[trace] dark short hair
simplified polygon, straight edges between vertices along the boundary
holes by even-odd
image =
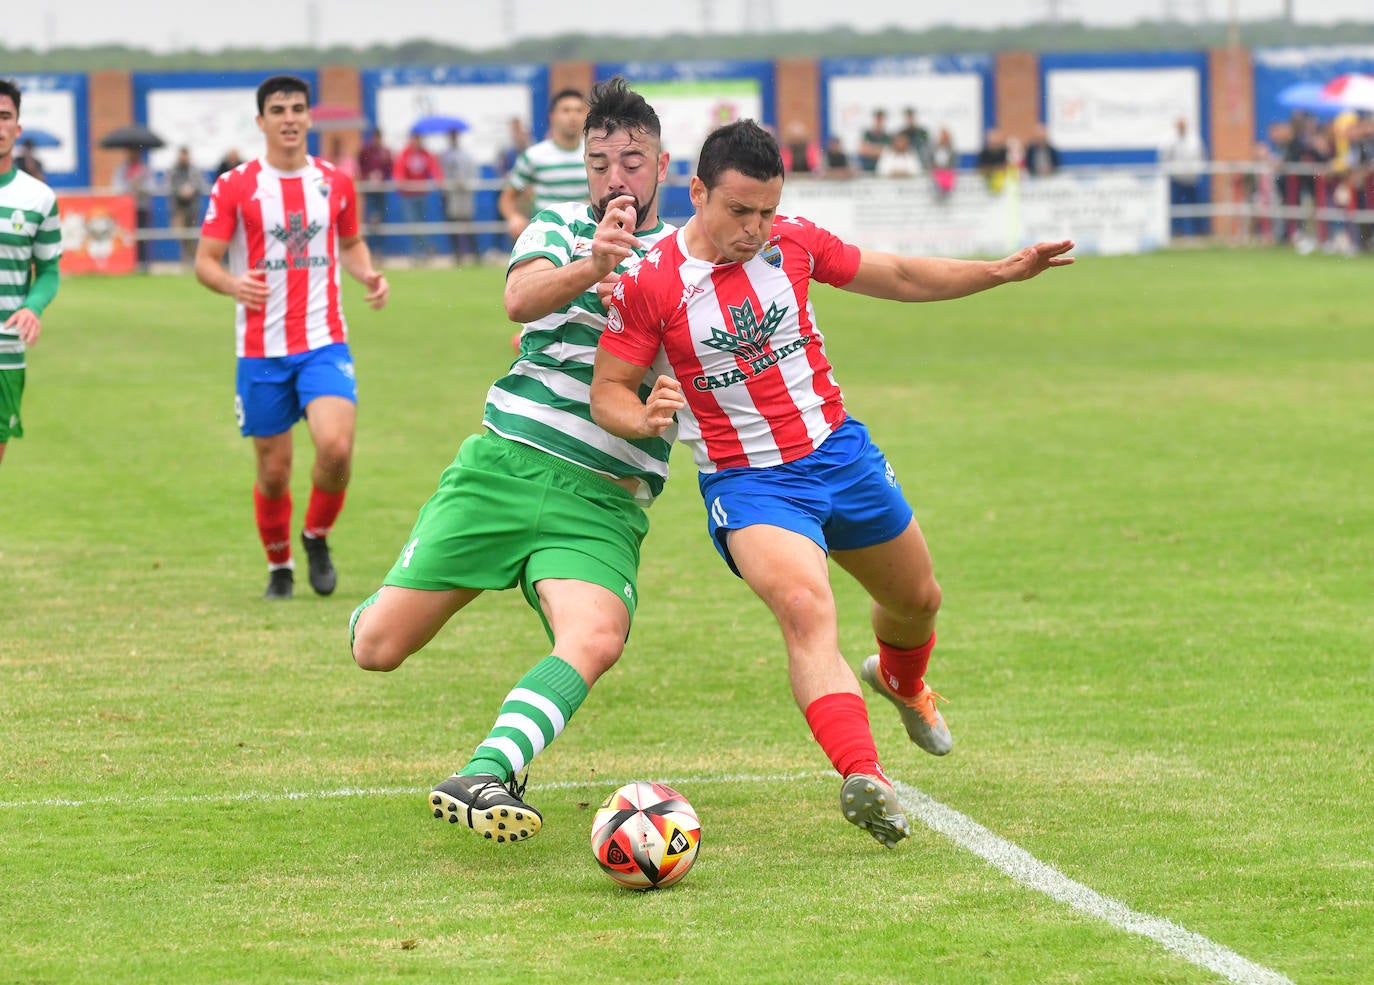
[[[302,93],[306,98],[307,106],[311,101],[311,89],[309,83],[299,77],[291,75],[277,75],[269,78],[260,84],[256,93],[256,102],[259,116],[265,111],[265,103],[270,96],[283,93],[287,94]]]
[[[774,136],[751,119],[743,119],[719,127],[708,135],[701,148],[696,174],[709,190],[717,184],[725,171],[734,170],[749,178],[764,181],[783,175],[784,169],[780,151]]]
[[[618,75],[594,86],[588,101],[588,111],[583,130],[585,136],[595,129],[610,134],[620,130],[645,132],[656,138],[661,138],[661,122],[656,112],[643,96],[629,88],[625,79]]]
[[[575,88],[568,87],[560,90],[553,94],[549,102],[548,109],[551,114],[560,102],[565,99],[575,99],[586,104],[587,99],[583,92]]]
[[[16,81],[9,79],[0,79],[0,96],[9,96],[14,104],[16,115],[18,117],[21,101],[21,91]]]

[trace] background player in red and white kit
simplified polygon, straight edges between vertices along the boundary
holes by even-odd
[[[307,155],[310,91],[307,82],[292,76],[273,76],[258,87],[256,121],[265,138],[266,154],[220,175],[212,191],[196,255],[195,276],[205,287],[236,299],[237,369],[236,410],[242,435],[252,437],[256,452],[255,515],[270,567],[266,599],[291,598],[294,580],[291,547],[292,426],[305,416],[316,454],[312,470],[312,491],[302,533],[311,586],[322,595],[334,591],[336,575],[325,539],[341,510],[351,470],[356,414],[356,384],[341,301],[340,267],[367,287],[366,301],[375,309],[387,302],[389,287],[359,233],[358,207],[352,180],[325,160]]]
[[[713,541],[722,556],[774,612],[787,646],[791,689],[816,739],[842,777],[841,806],[845,817],[891,848],[908,835],[908,821],[882,771],[858,681],[838,649],[837,615],[827,569],[827,553],[868,590],[879,651],[862,665],[868,685],[897,706],[910,739],[935,756],[949,752],[953,742],[924,677],[935,640],[935,619],[942,598],[926,543],[888,462],[860,423],[847,414],[808,295],[811,279],[869,296],[902,301],[955,299],[1073,262],[1070,241],[1040,243],[996,262],[909,257],[858,249],[803,218],[777,216],[784,167],[774,138],[749,119],[718,128],[704,142],[690,192],[696,215],[671,239],[664,239],[617,285],[598,352],[591,391],[592,417],[608,431],[626,438],[656,437],[678,415],[680,436],[693,450]],[[659,377],[646,402],[636,390],[661,346],[674,375]]]

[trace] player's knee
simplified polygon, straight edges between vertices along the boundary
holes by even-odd
[[[370,631],[365,618],[360,618],[354,632],[352,643],[352,654],[357,666],[364,670],[383,672],[392,671],[401,665],[409,654],[397,641],[388,639],[384,634]]]

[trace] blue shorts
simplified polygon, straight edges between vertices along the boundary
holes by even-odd
[[[357,389],[350,349],[346,343],[334,343],[308,352],[281,357],[239,357],[237,364],[235,412],[243,436],[269,437],[289,431],[304,415],[306,406],[318,396],[339,396],[357,404]]]
[[[860,549],[883,543],[900,535],[910,524],[914,515],[886,458],[872,441],[865,425],[850,416],[813,453],[784,465],[758,468],[740,467],[699,475],[699,485],[708,510],[708,529],[717,551],[736,574],[740,573],[727,548],[727,532],[765,523],[802,534],[827,551]]]

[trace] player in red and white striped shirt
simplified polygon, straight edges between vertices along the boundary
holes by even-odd
[[[307,155],[310,91],[307,82],[292,76],[273,76],[259,86],[257,123],[265,138],[266,154],[221,175],[212,191],[196,256],[196,278],[209,289],[236,299],[237,414],[242,435],[253,437],[256,454],[255,512],[269,567],[268,599],[290,598],[294,581],[290,539],[292,426],[305,416],[316,454],[302,537],[312,588],[322,595],[334,591],[336,575],[325,539],[341,510],[350,475],[356,415],[356,384],[341,301],[340,268],[365,285],[367,302],[375,309],[386,305],[389,283],[374,267],[368,247],[359,234],[358,209],[352,180],[327,162]]]
[[[777,216],[784,170],[777,144],[765,130],[747,119],[718,128],[704,142],[690,192],[696,215],[670,240],[663,240],[617,285],[597,356],[591,392],[592,415],[607,431],[628,438],[657,437],[677,414],[680,437],[693,448],[713,541],[725,560],[769,606],[784,632],[792,690],[818,742],[843,778],[841,805],[845,817],[891,848],[908,834],[908,822],[880,765],[857,678],[838,650],[837,617],[827,569],[827,553],[868,590],[879,653],[865,660],[861,673],[871,688],[897,706],[910,739],[935,756],[949,752],[953,742],[925,679],[941,597],[926,542],[890,466],[862,424],[846,413],[808,294],[812,279],[873,297],[904,301],[955,299],[1073,262],[1070,241],[1041,243],[994,262],[908,257],[859,249],[803,218]],[[661,347],[674,376],[660,376],[646,402],[638,397],[638,386]]]

